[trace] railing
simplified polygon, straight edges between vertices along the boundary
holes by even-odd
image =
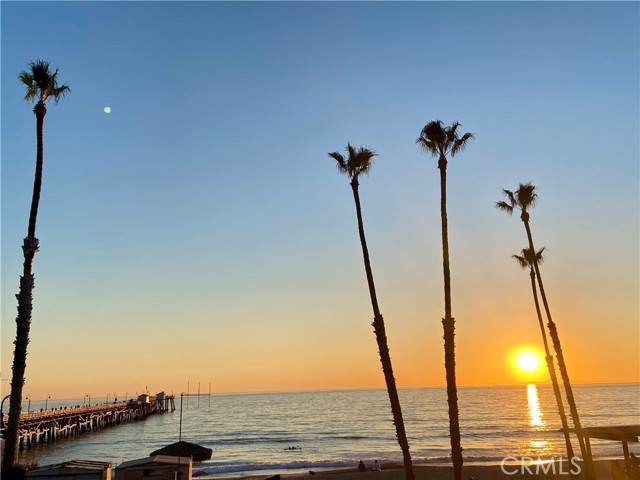
[[[110,404],[99,404],[91,406],[67,407],[54,408],[41,411],[38,410],[30,412],[22,412],[20,416],[20,423],[29,423],[40,420],[44,420],[54,418],[63,418],[69,416],[73,416],[81,414],[96,413],[110,410],[122,407],[137,407],[138,402],[130,402],[123,401]],[[3,416],[3,420],[2,425],[6,425],[8,418],[8,414],[4,413]]]
[[[153,397],[148,403],[134,400],[109,403],[58,408],[22,413],[20,417],[19,430],[19,446],[23,449],[24,443],[28,447],[37,443],[45,443],[62,438],[67,438],[75,436],[84,432],[143,419],[150,415],[163,413],[175,410],[174,396],[164,396],[159,399]],[[8,414],[3,414],[2,423],[3,429],[8,419]]]

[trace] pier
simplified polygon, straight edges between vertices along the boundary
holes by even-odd
[[[162,392],[154,396],[141,395],[136,399],[92,406],[67,407],[42,411],[37,411],[21,414],[18,434],[20,449],[44,443],[53,442],[60,439],[73,437],[82,433],[144,419],[151,415],[175,411],[175,397],[171,395],[167,396]],[[8,414],[3,414],[2,419],[2,430],[8,421]]]

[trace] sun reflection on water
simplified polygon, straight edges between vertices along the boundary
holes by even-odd
[[[544,427],[546,426],[541,409],[537,390],[537,386],[534,384],[528,384],[527,387],[527,391],[528,409],[530,420],[530,426],[535,427]]]
[[[531,446],[537,449],[541,449],[545,448],[548,444],[548,442],[543,440],[531,440],[530,443]]]
[[[543,420],[543,416],[538,395],[537,386],[534,384],[529,384],[527,387],[528,413],[529,413],[529,424],[537,430],[541,430],[546,426],[546,422]],[[530,446],[534,448],[537,451],[546,450],[548,446],[548,442],[540,439],[535,439],[530,441]]]

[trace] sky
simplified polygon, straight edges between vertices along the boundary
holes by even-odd
[[[510,358],[524,346],[543,349],[527,275],[511,257],[527,245],[522,221],[494,208],[503,191],[531,181],[538,187],[539,200],[530,217],[536,247],[547,246],[542,275],[573,383],[640,382],[639,135],[639,4],[635,2],[405,2],[1,2],[1,6],[2,391],[8,393],[18,285],[32,189],[35,158],[35,118],[17,76],[33,59],[48,59],[72,90],[58,105],[50,101],[44,125],[44,179],[37,228],[41,247],[34,264],[36,286],[24,393],[35,398],[72,398],[151,391],[203,391],[226,392],[384,387],[375,338],[351,188],[326,153],[343,150],[348,142],[378,152],[371,174],[359,181],[364,222],[380,307],[385,319],[395,375],[400,388],[445,385],[441,319],[444,314],[438,172],[435,161],[414,143],[424,125],[432,120],[459,121],[476,139],[449,163],[447,192],[458,384],[462,386],[512,384],[531,380],[515,372]]]

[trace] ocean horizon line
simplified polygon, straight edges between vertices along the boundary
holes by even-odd
[[[179,398],[181,394],[190,397],[226,396],[241,395],[257,395],[291,393],[311,393],[316,392],[320,393],[335,392],[364,391],[377,391],[386,390],[386,386],[378,387],[327,388],[268,390],[226,391],[219,391],[208,393],[188,393],[184,392],[176,393],[165,390],[159,390]],[[534,384],[538,386],[551,386],[551,382],[547,381],[531,381],[527,382],[502,384],[457,385],[457,389],[497,388],[521,388],[529,384]],[[640,380],[628,382],[608,382],[576,383],[572,385],[576,386],[615,386],[640,385]],[[442,389],[446,389],[446,385],[432,385],[428,386],[397,386],[398,390]],[[56,398],[57,401],[62,401],[83,400],[84,394],[77,397]],[[32,402],[44,401],[44,399],[34,398]],[[133,398],[141,393],[139,393],[125,397],[128,398]],[[91,397],[96,399],[101,397]]]

